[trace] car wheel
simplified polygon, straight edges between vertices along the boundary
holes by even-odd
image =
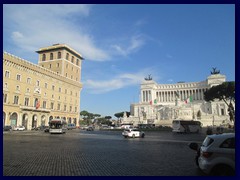
[[[135,138],[135,134],[134,135],[133,133],[132,138]]]
[[[144,132],[141,136],[143,139],[145,136]]]

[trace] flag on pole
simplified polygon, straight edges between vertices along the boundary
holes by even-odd
[[[154,99],[154,104],[157,104],[157,99]]]
[[[37,110],[40,106],[40,102],[39,99],[36,103],[36,108]]]
[[[185,102],[186,104],[194,101],[193,100],[192,96],[191,95],[190,97],[185,100]]]

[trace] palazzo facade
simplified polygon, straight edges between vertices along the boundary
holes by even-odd
[[[202,122],[203,126],[207,126],[218,125],[230,122],[226,104],[222,101],[208,102],[204,101],[204,92],[209,88],[213,86],[221,84],[226,81],[226,76],[218,73],[209,75],[206,80],[199,82],[181,82],[174,84],[158,84],[150,78],[145,78],[141,85],[140,89],[141,95],[140,93],[139,103],[135,103],[131,104],[130,109],[130,118],[124,117],[122,123],[133,123],[135,126],[139,124],[151,124],[158,125],[171,126],[172,120],[176,119],[191,120],[198,120]]]
[[[28,130],[41,125],[48,125],[49,120],[56,118],[63,118],[69,123],[74,123],[78,126],[79,125],[80,111],[80,93],[82,89],[81,76],[81,64],[83,59],[82,55],[67,45],[65,44],[55,44],[48,47],[41,48],[36,52],[39,54],[38,65],[32,63],[21,58],[5,52],[3,54],[3,125],[17,126],[22,125]]]

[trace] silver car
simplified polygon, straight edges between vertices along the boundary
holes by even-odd
[[[222,134],[218,134],[208,135],[205,139],[200,147],[199,148],[197,143],[190,143],[189,147],[194,150],[197,151],[196,159],[196,163],[201,170],[207,174],[212,175],[226,176],[235,175],[235,133],[224,133]]]

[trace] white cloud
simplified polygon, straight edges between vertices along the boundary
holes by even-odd
[[[87,26],[78,26],[81,24],[81,20],[88,17],[90,13],[91,5],[81,5],[75,4],[71,5],[63,4],[59,5],[4,5],[4,27],[8,26],[7,27],[12,30],[11,37],[16,46],[22,50],[32,52],[37,50],[38,48],[57,43],[65,43],[69,45],[76,50],[82,54],[85,59],[93,60],[98,61],[103,61],[107,60],[111,57],[107,52],[96,45],[92,36],[87,33],[88,31]]]
[[[123,88],[130,86],[140,85],[141,81],[142,82],[149,72],[151,72],[154,74],[155,74],[154,70],[150,68],[148,68],[136,73],[123,73],[118,75],[111,79],[105,80],[95,80],[89,79],[83,82],[84,86],[84,88],[88,89],[88,92],[91,93],[96,94],[100,94],[115,90]]]
[[[15,41],[19,39],[23,38],[23,37],[22,33],[16,31],[12,33],[12,39]]]
[[[132,36],[129,40],[129,44],[127,45],[122,45],[122,46],[118,44],[112,45],[112,48],[116,50],[116,53],[117,51],[119,55],[128,56],[128,55],[133,53],[139,50],[145,43],[145,41],[144,36],[140,35],[134,35],[136,36]],[[124,48],[125,47],[127,48]]]
[[[92,27],[92,23],[86,23],[91,16],[92,5],[80,4],[52,4],[48,5],[44,4],[20,4],[16,5],[10,4],[6,4],[3,6],[4,32],[10,30],[11,37],[18,49],[26,52],[27,53],[31,53],[42,47],[57,43],[65,43],[69,45],[81,54],[82,54],[85,59],[97,61],[106,61],[112,59],[113,56],[127,56],[138,51],[146,42],[146,37],[141,34],[130,35],[126,38],[120,37],[107,37],[110,39],[114,39],[107,48],[103,49],[98,43],[108,42],[106,38],[102,39],[96,39],[91,33],[91,29],[95,29],[97,27]],[[140,26],[144,24],[145,20],[139,20],[132,26]],[[136,33],[139,30],[135,30]]]

